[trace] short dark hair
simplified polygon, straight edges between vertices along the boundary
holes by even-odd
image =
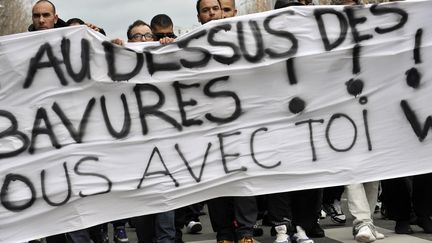
[[[275,4],[274,9],[278,9],[287,7],[292,6],[300,6],[305,5],[297,0],[277,0]]]
[[[130,40],[132,39],[131,32],[131,31],[134,27],[144,25],[149,27],[150,28],[151,28],[147,23],[141,20],[137,20],[134,22],[128,27],[127,34],[128,39]]]
[[[164,14],[159,14],[155,16],[154,16],[151,21],[150,25],[152,30],[153,30],[157,27],[161,27],[164,28],[173,26],[173,23],[171,19],[168,15]]]
[[[199,13],[200,15],[200,6],[201,0],[197,0],[196,7],[198,15]],[[217,3],[218,1],[220,8],[221,6],[220,0],[217,0]]]
[[[44,2],[48,3],[52,6],[54,14],[56,14],[56,7],[55,6],[51,1],[47,0],[38,0],[33,6],[38,4]]]
[[[72,18],[68,20],[67,19],[66,24],[67,26],[71,26],[72,24],[76,24],[76,23],[80,25],[84,25],[85,23],[84,21],[78,18]]]

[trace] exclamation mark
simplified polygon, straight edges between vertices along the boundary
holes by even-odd
[[[306,105],[305,101],[298,97],[293,97],[289,102],[289,103],[288,107],[291,113],[296,114],[300,113],[304,110]],[[287,72],[288,74],[288,78],[291,85],[296,85],[297,83],[297,79],[295,74],[294,63],[294,58],[291,58],[286,61]]]
[[[362,92],[364,87],[364,83],[361,79],[355,78],[353,78],[346,82],[347,90],[347,92],[351,95],[355,97],[359,96]],[[353,49],[352,53],[353,59],[353,68],[352,72],[354,75],[358,75],[361,71],[360,63],[361,45],[357,44],[356,44]],[[360,103],[362,104],[366,104],[367,102],[367,98],[365,97],[361,97],[360,99]]]
[[[406,79],[407,85],[415,89],[419,88],[421,78],[421,74],[418,72],[417,68],[413,67],[406,72]],[[423,31],[422,29],[418,29],[415,36],[415,46],[413,52],[413,53],[415,64],[419,64],[422,62],[421,59],[420,49],[421,47],[421,42]]]

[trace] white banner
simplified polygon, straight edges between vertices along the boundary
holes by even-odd
[[[219,196],[256,195],[369,181],[432,172],[432,141],[428,133],[432,125],[432,72],[430,68],[432,61],[432,1],[409,1],[362,7],[324,6],[291,8],[211,22],[165,46],[145,45],[115,46],[102,36],[81,26],[0,37],[0,242],[18,242],[74,230],[117,219],[169,210]]]

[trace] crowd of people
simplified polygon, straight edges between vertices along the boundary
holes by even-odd
[[[341,208],[341,197],[345,190],[349,211],[353,217],[353,237],[359,242],[371,242],[384,238],[384,235],[377,231],[374,225],[372,216],[376,205],[379,187],[381,185],[381,200],[385,206],[387,217],[396,221],[395,232],[399,234],[412,234],[411,224],[416,224],[423,228],[425,233],[432,233],[431,211],[432,207],[432,192],[429,185],[432,181],[432,174],[414,176],[374,182],[327,188],[285,192],[254,197],[222,197],[170,211],[110,222],[114,229],[114,239],[116,243],[129,242],[125,229],[126,222],[135,227],[139,243],[159,242],[164,243],[182,243],[182,228],[186,227],[186,233],[197,233],[203,229],[199,219],[205,202],[207,205],[212,227],[216,234],[217,243],[255,243],[255,238],[263,232],[256,224],[257,220],[262,220],[263,224],[271,226],[271,235],[275,237],[274,243],[313,243],[312,238],[325,237],[325,231],[319,226],[319,219],[323,210],[336,224],[346,224],[346,217]],[[173,31],[173,21],[167,14],[158,14],[151,19],[150,25],[142,20],[136,20],[127,29],[127,42],[137,42],[158,41],[162,44],[174,43],[176,36]],[[86,25],[90,28],[103,34],[106,32],[101,28],[77,18],[64,21],[58,17],[54,4],[47,0],[38,0],[32,8],[32,23],[29,27],[30,32],[75,25]],[[202,24],[217,19],[235,17],[237,12],[234,0],[197,0],[196,6],[198,21]],[[47,237],[45,242],[50,243],[72,242],[77,243],[108,243],[107,223],[86,229]],[[289,7],[295,5],[307,5],[312,2],[308,0],[276,0],[275,9]],[[357,0],[335,0],[336,4],[353,5],[358,4]],[[123,45],[125,41],[119,38],[111,40],[114,44]]]

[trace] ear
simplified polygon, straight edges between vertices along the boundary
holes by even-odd
[[[56,14],[54,17],[54,24],[57,24],[58,19],[58,15]]]
[[[234,9],[234,16],[238,15],[237,14],[237,9]]]
[[[199,23],[202,23],[200,17],[198,13],[197,15],[197,19]]]

